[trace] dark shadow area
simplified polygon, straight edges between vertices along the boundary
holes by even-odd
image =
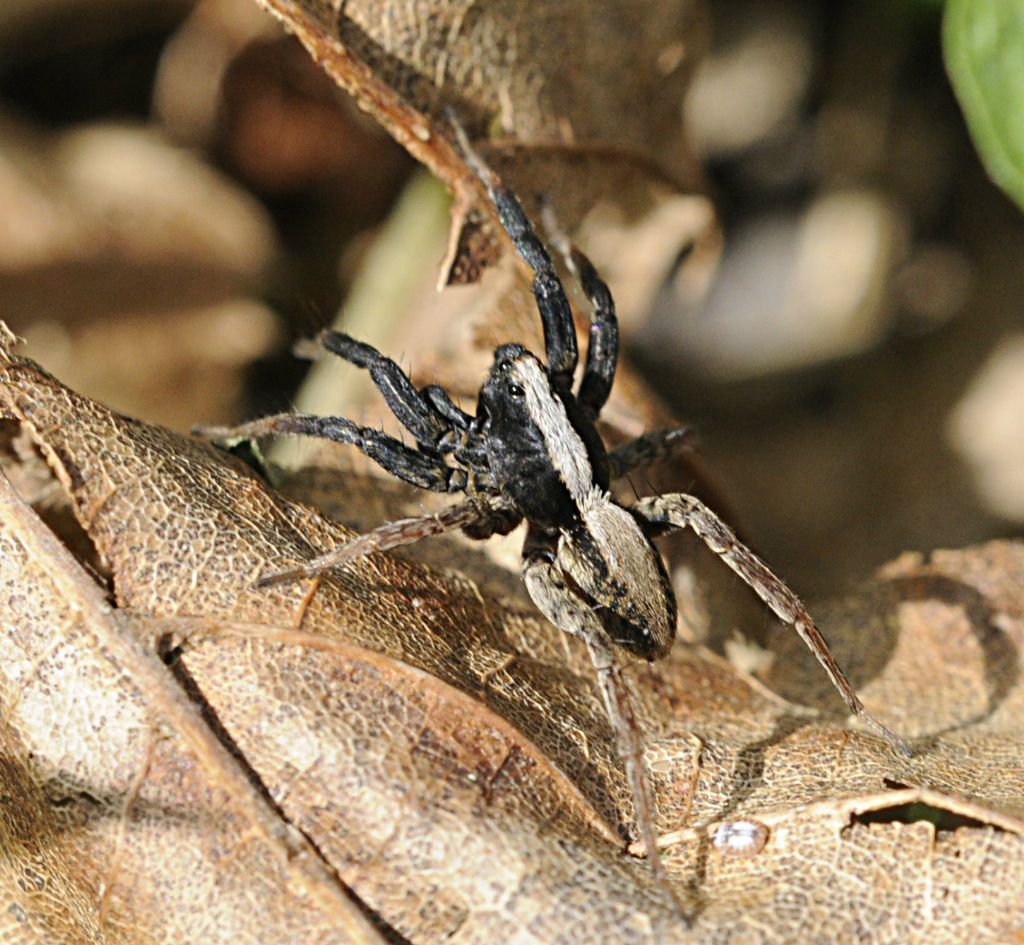
[[[895,805],[890,807],[852,815],[849,826],[860,825],[926,822],[933,824],[937,832],[951,832],[961,828],[976,829],[1001,829],[997,826],[952,811],[921,802]]]
[[[763,783],[765,757],[768,750],[778,745],[808,725],[808,720],[791,716],[787,716],[779,719],[773,731],[763,738],[746,746],[737,753],[736,760],[732,770],[732,779],[733,789],[728,799],[715,814],[718,819],[728,819]]]

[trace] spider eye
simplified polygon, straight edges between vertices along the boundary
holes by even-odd
[[[525,395],[525,391],[522,386],[513,383],[509,385],[508,392],[511,397],[517,399],[522,399]]]

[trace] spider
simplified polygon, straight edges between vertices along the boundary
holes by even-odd
[[[708,507],[689,494],[665,494],[622,505],[608,491],[612,482],[689,442],[688,428],[652,431],[609,451],[594,426],[614,384],[619,344],[612,294],[589,260],[556,232],[555,242],[592,306],[585,365],[578,388],[572,391],[579,353],[571,309],[551,257],[517,199],[472,148],[460,124],[452,120],[455,140],[469,168],[483,183],[512,244],[533,273],[532,289],[543,326],[545,361],[519,344],[501,344],[479,393],[475,416],[462,411],[440,385],[416,388],[397,363],[370,346],[330,329],[319,336],[324,349],[368,371],[393,413],[416,440],[415,448],[377,430],[341,418],[281,413],[232,428],[204,428],[202,434],[221,443],[281,434],[313,436],[356,446],[393,476],[428,491],[465,494],[466,499],[438,513],[388,523],[303,565],[263,575],[260,586],[313,577],[368,553],[384,551],[457,528],[476,540],[506,534],[525,520],[528,526],[522,553],[522,578],[535,605],[554,626],[581,639],[587,647],[631,791],[636,824],[655,878],[663,879],[640,733],[629,692],[615,659],[615,646],[648,661],[665,656],[675,636],[676,604],[666,570],[651,538],[674,528],[691,528],[761,599],[781,621],[793,627],[816,656],[851,712],[904,756],[911,754],[905,743],[866,711],[801,601]]]

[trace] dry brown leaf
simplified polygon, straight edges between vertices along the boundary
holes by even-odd
[[[378,943],[381,939],[305,839],[280,818],[155,655],[155,623],[141,621],[110,605],[102,587],[79,565],[0,473],[0,598],[3,602],[3,693],[0,834],[5,855],[0,866],[5,942],[252,941]],[[250,907],[254,890],[259,890],[261,910],[257,924]]]
[[[328,937],[327,910],[299,902],[290,913],[280,902],[293,889],[250,825],[248,809],[232,815],[223,770],[193,763],[182,731],[90,622],[94,612],[153,651],[163,636],[183,645],[173,670],[220,739],[238,754],[274,803],[282,832],[298,828],[361,903],[411,942],[611,942],[857,940],[870,934],[879,942],[987,941],[1024,927],[1024,784],[1019,656],[1024,630],[1024,545],[1009,543],[898,561],[859,597],[819,612],[830,642],[873,712],[915,740],[916,758],[903,762],[872,737],[849,729],[820,671],[787,633],[772,634],[774,661],[764,680],[796,706],[712,654],[678,645],[668,659],[635,672],[669,871],[697,918],[688,931],[640,862],[624,854],[615,832],[630,823],[628,795],[583,653],[533,612],[507,574],[477,558],[474,578],[381,555],[318,584],[256,591],[252,580],[267,568],[313,557],[351,532],[270,491],[249,469],[207,447],[119,416],[79,396],[4,349],[0,404],[41,450],[109,571],[114,606],[78,565],[26,549],[24,535],[46,531],[12,500],[4,504],[4,671],[8,815],[8,887],[32,922],[86,939],[93,925],[115,941],[213,941],[280,921],[282,942],[296,917]],[[741,821],[763,825],[765,844],[742,857],[723,852],[714,842],[718,826]],[[215,876],[221,912],[185,909],[191,889],[208,898]],[[345,508],[362,485],[335,477],[333,501]],[[165,887],[169,906],[153,911],[149,890]],[[44,876],[40,896],[15,877]],[[435,542],[435,561],[447,563],[448,543]]]
[[[351,0],[339,5],[320,0],[268,0],[263,4],[302,40],[316,60],[413,154],[453,187],[463,185],[464,167],[445,136],[436,136],[433,121],[446,105],[458,106],[461,118],[476,136],[505,137],[515,144],[532,147],[561,146],[621,153],[624,160],[653,164],[669,179],[681,180],[694,166],[682,130],[680,108],[702,38],[700,4],[692,0],[645,0],[628,8],[602,0],[593,0],[571,8],[541,6],[524,2],[437,2],[433,0],[383,4]]]
[[[401,143],[451,188],[457,198],[447,273],[448,281],[473,281],[499,254],[492,209],[451,143],[442,110],[452,106],[493,165],[529,204],[541,193],[551,200],[563,225],[574,232],[589,218],[580,238],[616,288],[620,310],[630,319],[643,313],[682,249],[707,232],[713,218],[705,197],[692,195],[699,187],[699,172],[682,125],[682,102],[704,37],[701,4],[695,0],[646,0],[625,6],[610,0],[564,5],[468,0],[379,4],[362,0],[259,0],[301,39],[315,60]]]

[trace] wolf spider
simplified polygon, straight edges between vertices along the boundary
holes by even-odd
[[[417,389],[394,360],[340,332],[325,331],[319,340],[327,351],[367,370],[395,416],[414,438],[417,447],[344,418],[282,413],[231,428],[202,429],[205,437],[226,441],[285,434],[318,437],[356,446],[393,476],[423,489],[467,496],[441,512],[389,523],[305,564],[263,575],[260,586],[312,577],[364,555],[384,551],[457,528],[476,540],[507,533],[525,520],[528,528],[522,554],[522,576],[533,603],[557,628],[581,638],[588,650],[631,791],[638,830],[655,877],[664,878],[653,823],[653,807],[643,759],[641,737],[628,689],[615,661],[615,645],[649,661],[665,656],[674,639],[677,606],[665,567],[651,537],[675,528],[689,528],[742,579],[783,622],[793,627],[817,658],[851,712],[904,756],[910,753],[905,743],[866,711],[801,601],[706,505],[688,493],[657,495],[624,506],[609,494],[610,483],[676,449],[689,438],[686,428],[649,432],[609,452],[594,425],[614,383],[619,343],[617,322],[611,292],[584,255],[561,239],[558,246],[593,306],[585,365],[578,390],[571,390],[579,354],[571,309],[550,256],[516,197],[474,152],[460,125],[453,121],[455,139],[470,169],[483,182],[509,239],[533,273],[532,289],[543,326],[546,364],[520,344],[501,344],[479,394],[475,416],[462,411],[440,385]]]

